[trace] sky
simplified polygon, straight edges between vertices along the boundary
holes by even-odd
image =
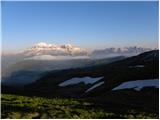
[[[90,50],[99,49],[103,49],[109,47],[139,46],[143,47],[158,48],[158,2],[154,1],[145,1],[141,2],[137,1],[113,2],[105,1],[97,2],[99,1],[89,2],[85,1],[81,2],[76,1],[64,2],[49,1],[47,2],[41,1],[32,2],[34,1],[23,2],[25,1],[18,2],[14,1],[3,1],[1,5],[2,9],[2,51],[17,51],[31,46],[36,43],[43,42],[54,44],[65,44],[69,43]]]

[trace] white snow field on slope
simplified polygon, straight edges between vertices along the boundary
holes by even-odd
[[[143,65],[137,65],[133,66],[129,66],[129,68],[143,68],[145,66]]]
[[[104,77],[91,78],[93,77],[75,77],[77,78],[73,78],[65,81],[59,84],[60,87],[64,87],[70,85],[78,84],[82,82],[85,84],[92,84],[102,79]]]
[[[86,93],[94,89],[103,84],[104,84],[104,81],[103,81],[101,82],[100,82],[94,85],[90,88],[85,91],[85,93]]]
[[[129,89],[133,88],[138,91],[145,87],[154,87],[159,88],[159,79],[147,79],[149,80],[146,79],[144,80],[138,80],[125,82],[116,87],[111,90],[115,91],[114,90]]]

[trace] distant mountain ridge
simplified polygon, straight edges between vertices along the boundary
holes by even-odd
[[[41,67],[41,69],[48,70],[48,68],[60,69],[65,68],[70,68],[74,66],[87,66],[95,63],[94,59],[95,60],[100,60],[96,62],[98,63],[105,63],[106,59],[110,58],[113,59],[115,57],[119,58],[115,60],[121,59],[125,57],[128,57],[140,54],[140,53],[145,52],[151,50],[150,48],[135,47],[115,48],[107,48],[103,50],[96,50],[90,53],[85,49],[69,44],[61,45],[49,44],[41,42],[36,44],[31,47],[19,52],[13,54],[9,53],[6,54],[2,53],[2,77],[5,73],[5,76],[13,70],[20,70],[16,68],[37,68]]]
[[[33,46],[21,52],[21,54],[22,54],[28,57],[30,56],[45,55],[60,56],[70,55],[71,56],[83,56],[87,55],[87,50],[86,50],[82,48],[77,47],[70,44],[61,45],[49,44],[41,42],[37,44],[36,44]]]
[[[116,48],[112,47],[104,49],[98,50],[94,50],[92,53],[92,55],[100,55],[98,56],[103,55],[110,55],[113,54],[111,55],[116,54],[126,55],[124,54],[129,55],[135,55],[145,52],[153,50],[150,48],[146,48],[134,46],[130,46],[130,47]]]
[[[121,55],[128,56],[136,55],[147,51],[153,50],[155,49],[141,47],[133,46],[119,48],[111,47],[103,49],[95,50],[94,50],[90,52],[87,49],[81,48],[71,44],[58,45],[54,44],[48,44],[44,42],[41,42],[19,52],[13,53],[3,53],[2,51],[2,56],[21,55],[19,56],[29,57],[40,56],[44,55],[57,56],[73,56],[71,57],[78,56],[89,56],[94,58],[94,56],[96,56],[101,58],[100,56],[108,57],[116,55],[115,56]],[[42,57],[37,57],[40,58]]]

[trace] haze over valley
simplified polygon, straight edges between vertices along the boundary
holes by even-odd
[[[114,61],[123,59],[130,56],[137,55],[144,52],[152,50],[150,48],[134,47],[114,48],[108,48],[100,50],[95,50],[89,53],[86,49],[75,46],[70,44],[58,45],[53,44],[49,44],[42,42],[36,44],[29,48],[25,49],[21,51],[8,54],[2,54],[2,82],[5,82],[10,81],[13,85],[15,81],[16,84],[20,83],[23,84],[32,82],[37,79],[41,76],[41,73],[46,72],[52,70],[69,69],[74,68],[78,68],[97,65],[100,64],[104,64],[114,62]],[[30,79],[30,81],[28,80],[24,80],[26,79]],[[23,77],[23,81],[21,80]],[[30,73],[25,73],[28,72]]]

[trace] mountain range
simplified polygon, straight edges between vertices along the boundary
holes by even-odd
[[[32,56],[45,55],[60,56],[70,55],[71,56],[80,56],[87,55],[87,51],[84,49],[74,46],[70,44],[60,45],[49,44],[41,42],[37,44],[32,47],[25,50],[20,53],[21,54],[25,55],[27,57]]]
[[[89,60],[89,65],[85,65],[86,61],[82,60],[83,68],[82,66],[63,69],[58,69],[56,70],[52,68],[48,71],[42,71],[39,74],[38,71],[25,71],[21,70],[12,75],[9,82],[18,84],[20,85],[7,84],[3,81],[1,88],[2,94],[11,94],[25,96],[29,96],[46,97],[51,99],[56,98],[79,100],[83,100],[92,103],[92,107],[97,110],[97,106],[102,108],[106,110],[114,112],[120,119],[122,110],[125,114],[128,110],[134,109],[136,113],[140,111],[147,113],[151,113],[157,117],[159,112],[158,103],[159,105],[159,50],[152,50],[140,54],[128,57],[114,57],[105,59],[95,60],[91,64]],[[43,64],[35,61],[37,66]],[[34,68],[35,67],[33,64],[29,64]],[[16,67],[21,65],[17,63]],[[24,80],[27,84],[23,84]],[[27,63],[26,67],[30,65]],[[3,108],[4,111],[8,109]],[[53,63],[56,61],[50,61]],[[45,69],[45,66],[41,67]],[[63,67],[66,62],[65,60]],[[30,61],[31,63],[34,61]],[[73,63],[73,61],[70,62]]]
[[[146,48],[134,46],[120,48],[116,48],[112,47],[103,49],[95,50],[91,51],[93,52],[88,52],[88,50],[76,46],[71,44],[57,45],[53,44],[49,44],[42,42],[41,42],[34,45],[33,46],[26,49],[13,54],[5,53],[7,54],[3,53],[2,52],[2,56],[17,55],[21,55],[28,58],[29,57],[40,56],[45,55],[56,56],[88,56],[101,55],[105,55],[118,54],[125,55],[129,54],[134,55],[142,53],[148,51],[153,50],[150,48]]]
[[[45,71],[56,70],[86,67],[93,66],[99,64],[104,64],[113,62],[119,60],[123,59],[130,56],[137,55],[146,51],[147,51],[151,50],[147,48],[135,47],[115,48],[107,48],[103,50],[96,50],[90,53],[85,49],[81,48],[75,46],[70,44],[60,45],[49,44],[41,42],[36,44],[31,47],[13,54],[2,54],[2,81],[8,81],[8,80],[16,83],[20,82],[21,83],[25,83],[18,80],[22,78],[25,79],[29,79],[32,81],[33,78],[38,78],[35,76],[38,76]],[[22,70],[24,72],[25,70],[25,74],[22,74]]]

